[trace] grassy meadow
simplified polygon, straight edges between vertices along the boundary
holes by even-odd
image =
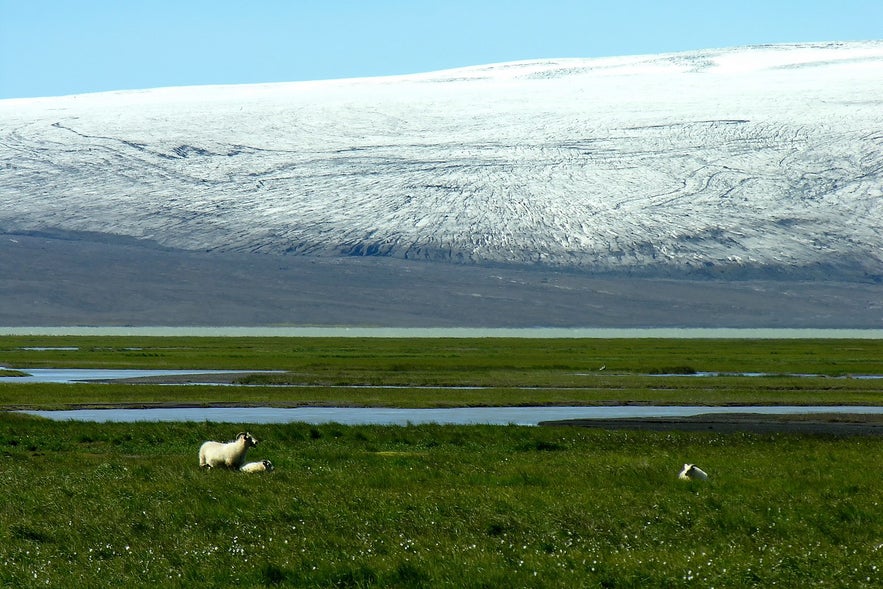
[[[0,510],[0,585],[9,587],[230,586],[369,587],[687,587],[797,586],[874,587],[883,582],[883,499],[879,468],[882,447],[879,438],[732,434],[726,435],[488,426],[345,427],[296,424],[249,427],[260,442],[249,458],[273,460],[275,472],[256,475],[197,469],[197,449],[202,439],[230,439],[241,424],[104,424],[43,421],[9,414],[0,417],[1,476],[7,494]],[[676,474],[684,461],[700,463],[711,476],[706,482],[677,481]]]
[[[267,425],[207,423],[61,423],[0,411],[0,480],[6,496],[0,506],[0,586],[7,587],[657,587],[880,587],[883,583],[883,489],[880,471],[883,441],[876,436],[611,431],[568,427]],[[0,406],[7,408],[170,402],[437,406],[446,404],[651,403],[808,402],[882,404],[883,382],[831,376],[883,373],[883,341],[506,340],[353,340],[261,338],[0,338],[0,366],[25,372],[34,367],[204,368],[285,371],[249,387],[84,384],[70,385],[0,383]],[[273,460],[275,472],[254,475],[197,468],[197,450],[204,439],[227,440],[246,428],[261,441],[248,458]],[[827,374],[816,378],[648,376],[649,373],[706,371]],[[709,481],[682,482],[675,477],[683,462],[695,462],[710,474]],[[351,384],[385,384],[389,389],[351,389]],[[482,387],[467,391],[439,388],[450,384]],[[77,348],[73,350],[32,350],[28,347]]]
[[[21,371],[41,367],[260,370],[280,372],[240,378],[251,387],[163,386],[116,384],[0,384],[0,408],[58,408],[81,406],[172,404],[323,405],[422,407],[528,405],[680,404],[697,405],[762,404],[883,405],[881,381],[832,377],[883,373],[883,340],[792,340],[524,339],[490,338],[478,339],[81,337],[0,337],[0,367]],[[692,372],[761,373],[771,375],[762,378],[731,376],[694,378]],[[797,374],[820,375],[814,378],[789,376]]]
[[[503,385],[508,374],[521,386],[525,375],[543,376],[565,371],[596,371],[603,365],[610,372],[642,374],[698,371],[820,374],[832,376],[883,372],[883,340],[832,339],[828,340],[714,339],[554,339],[504,338],[382,338],[186,337],[34,336],[0,336],[0,366],[16,369],[44,367],[284,370],[317,378],[353,381],[370,380],[424,382],[489,382]]]

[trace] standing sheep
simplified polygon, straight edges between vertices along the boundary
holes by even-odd
[[[260,461],[247,463],[238,469],[242,472],[250,473],[265,472],[270,472],[274,470],[274,467],[270,460],[265,459]]]
[[[249,448],[257,445],[258,441],[248,432],[239,432],[234,441],[226,443],[211,441],[204,442],[199,450],[199,466],[211,468],[221,466],[232,469],[237,469],[244,463],[246,454]]]
[[[705,472],[693,464],[684,464],[683,468],[677,477],[682,480],[705,480],[709,477]]]

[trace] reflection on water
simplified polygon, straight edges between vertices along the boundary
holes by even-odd
[[[780,415],[785,414],[842,413],[883,414],[883,407],[855,406],[821,407],[817,406],[737,407],[677,406],[617,406],[613,407],[487,407],[420,409],[307,407],[289,408],[256,407],[123,409],[104,409],[53,411],[22,411],[28,414],[52,419],[99,422],[129,422],[150,421],[247,423],[262,424],[303,422],[312,424],[335,423],[350,425],[401,425],[434,423],[444,425],[467,425],[480,424],[503,425],[536,425],[540,422],[571,419],[649,418],[658,417],[685,417],[703,414],[751,413]]]

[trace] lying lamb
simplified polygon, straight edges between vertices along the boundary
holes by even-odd
[[[232,469],[239,469],[244,462],[246,454],[249,448],[257,445],[258,441],[249,432],[240,432],[232,442],[224,443],[213,441],[205,441],[199,449],[199,466],[211,468],[221,466]]]
[[[709,477],[705,472],[693,464],[685,464],[677,478],[684,480],[705,480]]]
[[[238,469],[242,472],[250,473],[265,472],[270,472],[274,470],[274,467],[270,460],[265,459],[260,461],[247,463]]]

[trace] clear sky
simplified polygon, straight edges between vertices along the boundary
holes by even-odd
[[[613,56],[768,43],[883,39],[883,0],[601,0],[83,0],[0,0],[0,98],[48,96],[111,90],[168,86],[310,80],[423,72],[447,68],[535,58]]]

